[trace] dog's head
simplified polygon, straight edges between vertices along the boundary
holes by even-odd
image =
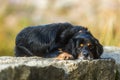
[[[96,38],[94,38],[92,34],[88,31],[83,31],[81,30],[73,36],[68,43],[67,47],[65,48],[69,48],[68,49],[72,55],[73,55],[75,59],[96,59],[100,58],[100,57],[103,52],[103,47],[102,46]]]

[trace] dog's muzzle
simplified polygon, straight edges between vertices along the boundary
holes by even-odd
[[[86,59],[93,59],[93,56],[91,52],[84,50],[83,51],[82,50],[80,54],[79,52],[78,59],[88,60]]]

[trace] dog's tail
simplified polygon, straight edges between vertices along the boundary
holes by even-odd
[[[31,56],[33,56],[33,53],[25,47],[23,46],[16,46],[15,49],[15,56],[18,57]]]

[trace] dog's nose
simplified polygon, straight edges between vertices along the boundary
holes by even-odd
[[[87,51],[83,51],[83,55],[86,57],[88,57],[89,53]]]

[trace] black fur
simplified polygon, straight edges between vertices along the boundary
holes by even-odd
[[[43,25],[38,26],[28,27],[24,29],[18,34],[16,38],[15,55],[18,56],[32,56],[49,57],[55,57],[60,54],[59,51],[59,49],[62,49],[62,51],[65,51],[72,55],[75,59],[79,58],[78,55],[82,53],[83,54],[85,53],[81,51],[84,50],[82,49],[86,50],[88,55],[92,54],[91,58],[98,59],[102,53],[103,52],[103,48],[101,44],[99,43],[97,39],[95,39],[91,33],[85,28],[81,26],[76,26],[72,25],[69,23],[55,23],[51,24]],[[82,43],[83,44],[87,44],[85,43],[90,42],[92,45],[93,49],[90,49],[86,46],[85,45],[86,48],[78,46]]]

